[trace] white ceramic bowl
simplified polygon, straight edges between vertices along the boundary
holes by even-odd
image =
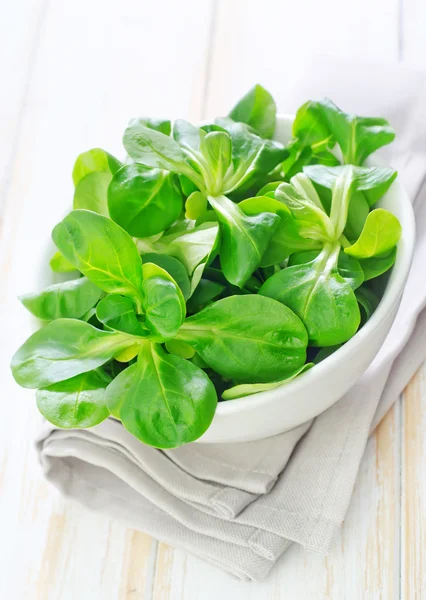
[[[311,419],[327,409],[346,393],[361,376],[373,360],[386,338],[397,312],[411,264],[415,237],[414,215],[409,198],[397,179],[378,205],[389,210],[398,217],[402,226],[402,237],[399,243],[396,260],[384,294],[378,307],[372,316],[356,335],[337,351],[325,360],[291,382],[272,390],[255,394],[244,398],[219,403],[211,426],[197,443],[239,442],[259,439],[280,433],[295,427]],[[287,143],[291,136],[292,116],[280,116],[277,120],[275,138],[282,143]],[[370,165],[385,166],[381,159],[373,158],[369,160]]]
[[[236,400],[219,402],[211,427],[196,443],[240,442],[259,439],[280,433],[295,427],[313,418],[334,404],[360,377],[372,361],[383,343],[396,315],[411,263],[415,236],[414,216],[409,198],[397,179],[378,204],[394,213],[402,224],[402,237],[399,243],[396,261],[393,268],[383,297],[376,311],[360,331],[335,353],[293,381],[278,388]],[[51,242],[45,250],[45,256],[37,279],[41,288],[52,283],[52,272],[47,266],[55,248]],[[287,143],[291,137],[292,116],[278,116],[275,136],[278,141]],[[386,166],[382,160],[374,158],[369,161],[371,165]],[[55,281],[64,279],[56,274]]]

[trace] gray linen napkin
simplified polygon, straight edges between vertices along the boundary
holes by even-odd
[[[160,451],[143,445],[125,431],[117,421],[111,419],[89,430],[59,430],[46,423],[36,444],[46,477],[66,495],[76,499],[88,507],[117,518],[168,543],[181,547],[245,580],[262,580],[292,541],[312,550],[327,552],[334,534],[343,521],[369,433],[399,395],[426,356],[426,278],[423,271],[426,258],[426,158],[421,152],[426,136],[426,121],[421,113],[425,98],[426,76],[403,68],[323,59],[313,64],[286,102],[281,98],[278,105],[294,107],[310,97],[330,96],[346,110],[389,117],[400,138],[390,157],[415,205],[418,236],[413,267],[396,321],[379,354],[358,383],[336,404],[314,420],[289,432],[256,442],[233,444],[192,444],[170,451]]]

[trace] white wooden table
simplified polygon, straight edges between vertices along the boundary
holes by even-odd
[[[14,0],[3,5],[0,20],[1,128],[0,151],[1,205],[0,238],[0,402],[0,599],[31,600],[201,599],[328,598],[335,600],[426,598],[426,371],[423,367],[369,442],[345,524],[328,558],[309,554],[294,546],[288,551],[264,584],[243,584],[199,560],[64,500],[43,481],[32,447],[38,421],[32,392],[17,388],[7,366],[12,353],[28,334],[30,325],[15,296],[35,285],[44,241],[72,198],[70,171],[77,153],[98,145],[120,155],[121,133],[129,117],[150,114],[196,120],[226,112],[232,103],[257,80],[270,89],[285,110],[286,91],[299,75],[300,64],[313,52],[401,60],[426,67],[426,4],[421,0],[358,0],[348,4],[338,0],[154,0],[56,0]]]

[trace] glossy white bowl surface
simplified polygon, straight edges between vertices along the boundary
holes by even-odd
[[[328,358],[291,382],[269,391],[259,393],[243,398],[219,403],[211,426],[197,443],[239,442],[259,439],[280,433],[295,427],[315,417],[330,407],[347,392],[362,375],[373,360],[385,340],[396,315],[411,264],[415,237],[414,215],[409,198],[397,179],[378,205],[389,210],[398,217],[402,226],[402,237],[399,243],[396,261],[391,273],[385,292],[377,309],[369,320],[353,338]],[[291,136],[292,116],[278,116],[275,137],[280,142],[287,143]],[[377,158],[370,158],[369,165],[385,166],[384,162]]]
[[[394,320],[401,298],[411,263],[415,237],[414,215],[409,198],[397,179],[378,204],[394,213],[400,220],[402,227],[402,237],[399,243],[396,261],[391,273],[384,295],[376,311],[360,331],[341,348],[325,360],[291,382],[275,389],[235,400],[219,402],[214,419],[209,429],[196,443],[225,443],[255,440],[278,434],[295,427],[311,419],[327,409],[346,393],[361,376],[370,364],[381,347]],[[37,276],[40,289],[52,283],[52,272],[47,265],[55,249],[51,241],[44,250],[45,256]],[[291,136],[292,116],[284,115],[278,117],[275,138],[286,144]],[[387,166],[384,162],[376,157],[369,161],[370,165]],[[55,274],[54,281],[68,278]]]

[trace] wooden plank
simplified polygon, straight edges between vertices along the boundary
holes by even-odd
[[[15,143],[29,90],[29,75],[33,67],[33,63],[43,32],[47,2],[43,0],[17,0],[8,4],[7,9],[2,11],[2,16],[0,20],[0,54],[2,58],[0,69],[2,80],[5,84],[3,92],[0,96],[0,128],[2,141],[0,145],[0,212],[9,181],[9,171],[15,155],[16,149]]]
[[[34,586],[37,591],[36,598],[41,600],[61,598],[72,600],[76,598],[111,599],[144,597],[145,586],[150,583],[150,571],[153,565],[149,555],[156,549],[156,543],[147,536],[127,530],[122,526],[99,515],[95,515],[66,502],[59,511],[53,513],[49,520],[47,537],[39,571],[33,571]],[[31,587],[27,587],[27,597],[31,597]]]
[[[303,74],[303,65],[318,53],[346,57],[392,60],[398,58],[398,34],[399,0],[358,0],[355,8],[343,7],[341,0],[326,0],[319,2],[312,0],[296,3],[289,0],[263,0],[260,6],[258,0],[218,0],[218,4],[205,115],[209,117],[227,113],[235,101],[240,97],[256,82],[262,83],[274,96],[281,111],[289,110],[286,101],[287,92]]]
[[[289,597],[318,598],[354,600],[362,598],[387,599],[398,597],[399,585],[399,471],[400,452],[399,439],[400,407],[398,403],[382,421],[375,434],[369,441],[361,465],[356,485],[344,523],[328,556],[324,558],[304,552],[299,548],[293,550],[293,554],[283,558],[279,579],[282,590],[288,590]]]
[[[0,485],[0,528],[7,543],[0,544],[0,597],[19,600],[23,598],[113,600],[130,597],[150,597],[157,544],[147,536],[127,529],[100,515],[94,515],[61,498],[43,481],[33,448],[38,422],[33,392],[21,389],[13,382],[8,365],[12,353],[35,326],[15,297],[20,293],[38,288],[48,272],[46,261],[51,250],[46,250],[51,228],[71,205],[72,189],[70,174],[76,155],[90,147],[103,146],[122,156],[121,135],[128,118],[142,114],[152,114],[200,118],[204,84],[210,3],[184,0],[177,4],[162,0],[152,3],[126,0],[118,6],[113,0],[87,2],[77,0],[71,3],[50,3],[38,44],[31,57],[32,67],[27,84],[28,91],[13,152],[7,157],[11,166],[0,235],[0,312],[2,335],[0,354],[0,392],[4,402],[0,424]],[[28,46],[28,34],[21,43]]]
[[[410,600],[414,598],[422,598],[426,596],[426,451],[426,366],[424,365],[419,371],[405,390],[403,401],[402,460],[402,495],[401,499],[402,527],[401,536],[402,542],[401,565],[401,597],[405,600]]]
[[[151,597],[153,581],[154,569],[157,553],[158,543],[148,536],[140,532],[132,530],[127,530],[126,535],[124,561],[121,574],[120,593],[119,600],[125,600],[130,597],[133,598],[147,598]]]

